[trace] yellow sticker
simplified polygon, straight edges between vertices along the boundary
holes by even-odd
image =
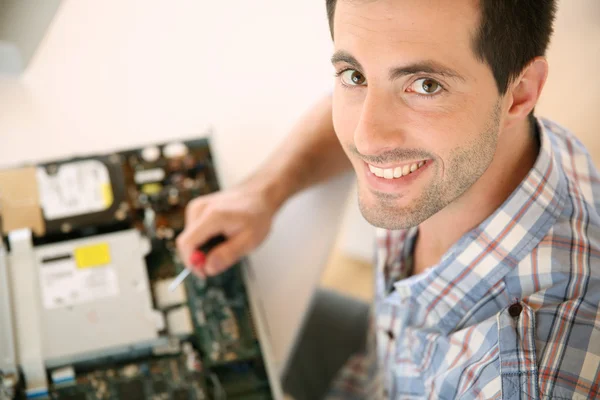
[[[114,199],[111,184],[109,183],[106,183],[102,184],[102,190],[103,202],[106,208],[109,208],[113,203]]]
[[[155,195],[160,193],[163,187],[161,184],[157,183],[151,183],[147,184],[144,184],[141,189],[142,192],[147,195]]]
[[[111,263],[110,250],[108,243],[100,243],[98,244],[76,248],[74,253],[77,267],[81,269],[102,266]]]

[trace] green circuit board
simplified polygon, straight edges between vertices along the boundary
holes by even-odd
[[[75,376],[63,382],[52,382],[52,370],[48,369],[48,379],[51,383],[47,395],[34,398],[60,400],[197,400],[210,399],[267,400],[272,398],[271,391],[244,281],[241,262],[221,275],[204,280],[190,278],[185,281],[187,301],[193,324],[193,333],[185,337],[169,338],[171,346],[166,352],[148,348],[146,352],[123,354],[102,359],[91,359],[69,365]],[[167,158],[166,144],[154,146],[154,153],[158,152],[159,157],[145,157],[149,150],[140,148],[106,155],[48,163],[40,166],[50,173],[69,163],[91,159],[105,163],[110,174],[114,206],[105,212],[46,223],[46,235],[33,238],[36,245],[61,242],[135,227],[151,240],[151,250],[146,259],[148,278],[151,285],[157,281],[175,277],[183,268],[175,249],[175,239],[184,227],[185,208],[193,198],[219,190],[208,139],[178,142],[179,149],[185,148],[185,152]],[[23,377],[14,392],[14,399],[26,399],[24,388],[27,377]]]

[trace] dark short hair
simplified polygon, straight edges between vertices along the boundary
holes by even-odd
[[[505,94],[510,83],[517,78],[530,61],[536,57],[545,55],[553,30],[553,24],[556,12],[556,0],[480,0],[481,18],[480,25],[473,38],[473,49],[476,56],[479,60],[488,64],[492,71],[500,94]],[[337,0],[326,0],[327,11],[332,38],[333,36],[333,24]]]

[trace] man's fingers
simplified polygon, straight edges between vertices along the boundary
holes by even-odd
[[[208,196],[204,196],[194,200],[186,207],[185,212],[185,221],[186,225],[191,223],[201,216],[201,212],[202,213],[206,207],[208,203],[206,197]]]
[[[230,267],[252,250],[252,246],[251,233],[246,231],[230,238],[225,242],[217,246],[209,252],[206,261],[205,268],[205,272],[209,277],[220,273]]]
[[[176,243],[184,264],[189,266],[190,262],[190,257],[193,251],[214,236],[224,233],[225,229],[225,219],[221,214],[206,214],[194,221],[176,238]]]

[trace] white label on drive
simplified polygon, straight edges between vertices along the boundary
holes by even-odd
[[[109,208],[113,203],[113,194],[108,169],[103,163],[97,160],[86,160],[61,165],[55,175],[49,175],[45,169],[41,167],[37,169],[37,175],[41,201],[44,217],[49,221],[103,211]]]
[[[40,283],[43,302],[45,309],[51,309],[62,308],[93,301],[103,298],[117,296],[119,293],[117,273],[112,265],[108,265],[90,268],[78,268],[74,259],[64,259],[66,260],[53,261],[40,264]]]

